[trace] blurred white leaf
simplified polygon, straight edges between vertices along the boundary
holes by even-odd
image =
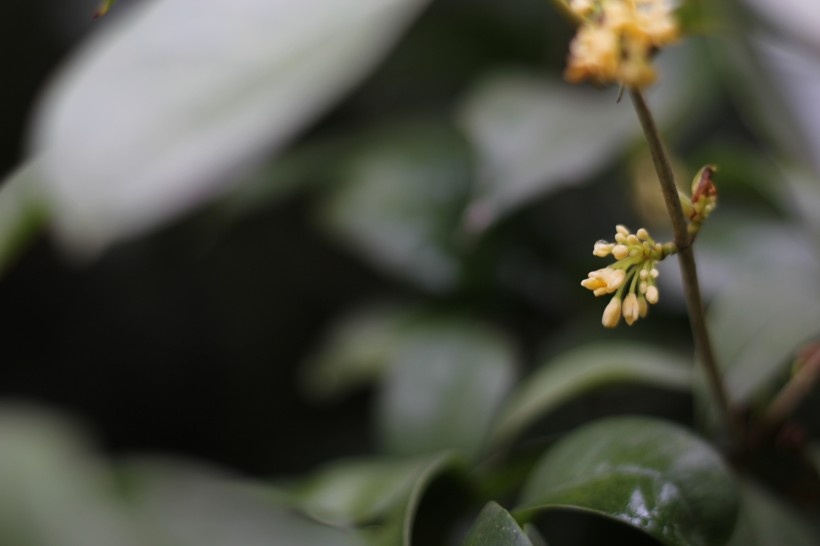
[[[725,81],[727,90],[732,93],[740,111],[789,163],[797,158],[820,173],[820,112],[816,107],[816,98],[820,90],[820,22],[815,0],[785,0],[774,2],[763,0],[733,0],[725,3],[715,3],[716,9],[722,9],[728,31],[734,24],[733,33],[723,32],[721,40],[711,40],[714,59],[722,65],[718,72]]]
[[[816,0],[780,0],[773,2],[766,0],[743,0],[769,25],[773,25],[779,28],[788,35],[797,37],[808,42],[816,47],[820,48],[820,20],[817,16],[817,5]]]
[[[121,238],[134,236],[226,190],[226,184],[254,166],[262,154],[274,152],[356,82],[379,60],[411,18],[425,5],[427,0],[157,0],[148,2],[113,24],[83,48],[48,92],[34,126],[34,152],[43,155],[46,195],[54,201],[57,233],[63,243],[78,251],[92,251]]]

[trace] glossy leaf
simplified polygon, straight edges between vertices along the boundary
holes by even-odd
[[[738,508],[737,487],[727,467],[713,448],[690,432],[676,425],[652,418],[627,417],[603,420],[576,430],[553,447],[537,465],[524,487],[521,500],[521,515],[553,508],[575,508],[599,514],[634,526],[668,546],[720,545],[725,543],[733,531]]]
[[[515,520],[506,510],[493,501],[485,506],[461,546],[534,546]]]
[[[43,228],[47,215],[45,206],[38,194],[38,187],[39,177],[37,173],[37,164],[33,162],[22,167],[16,171],[0,185],[0,274],[2,274],[14,259],[23,249]]]
[[[238,480],[214,470],[187,463],[176,463],[155,460],[129,463],[123,473],[128,489],[133,515],[151,526],[153,539],[150,544],[171,544],[175,546],[225,546],[229,545],[258,546],[275,544],[307,546],[362,546],[366,544],[362,535],[352,530],[336,528],[314,522],[277,505],[278,493],[263,486]]]
[[[272,0],[237,0],[227,4],[219,0],[167,0],[146,2],[125,15],[120,23],[107,27],[77,54],[47,95],[35,125],[35,154],[42,154],[45,189],[53,202],[59,239],[77,250],[90,251],[119,239],[139,234],[226,190],[226,185],[254,166],[261,156],[278,150],[344,92],[350,89],[383,55],[401,31],[425,4],[425,0]]]
[[[728,546],[776,546],[780,545],[799,546],[812,546],[820,543],[820,539],[805,522],[798,517],[790,507],[779,501],[764,491],[759,487],[749,482],[741,482],[741,506],[736,529]]]
[[[510,388],[515,374],[514,354],[506,339],[494,331],[471,323],[437,321],[418,328],[397,356],[386,377],[378,398],[376,411],[379,436],[384,450],[389,453],[401,455],[423,454],[453,448],[472,456],[478,454],[483,448],[498,407]]]
[[[526,428],[563,404],[588,392],[610,385],[627,383],[642,384],[675,390],[688,391],[692,385],[692,366],[679,355],[652,347],[622,344],[600,344],[583,347],[560,355],[544,364],[532,375],[524,380],[504,405],[493,433],[493,443],[500,443],[510,440]]]
[[[452,288],[461,274],[458,243],[458,228],[463,210],[469,195],[471,168],[469,153],[466,143],[452,127],[438,123],[411,122],[381,128],[362,140],[362,144],[339,169],[338,178],[339,185],[329,195],[322,211],[322,219],[332,235],[340,238],[369,261],[391,273],[412,281],[429,290],[439,292]]]
[[[334,327],[315,355],[312,356],[303,368],[303,382],[308,393],[315,398],[322,400],[331,399],[340,396],[361,385],[375,380],[383,374],[402,346],[411,312],[399,306],[384,305],[364,308],[344,317]]]
[[[478,181],[467,217],[468,229],[481,231],[512,210],[532,199],[567,186],[579,183],[597,173],[631,145],[641,132],[628,100],[616,105],[617,89],[612,88],[605,93],[544,78],[540,75],[516,72],[494,74],[482,82],[466,97],[459,110],[460,123],[479,153]],[[677,121],[690,106],[702,107],[707,101],[701,83],[702,73],[696,76],[693,71],[696,65],[703,72],[697,47],[689,46],[666,51],[659,57],[663,63],[661,83],[651,92],[650,101],[662,124]]]

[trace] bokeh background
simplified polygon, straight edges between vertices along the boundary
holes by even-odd
[[[116,244],[95,260],[78,260],[63,251],[47,233],[35,238],[0,279],[0,401],[44,406],[85,426],[107,456],[148,451],[205,461],[251,475],[296,475],[332,458],[372,452],[380,442],[372,425],[380,391],[369,383],[337,390],[319,369],[346,351],[332,341],[365,316],[380,324],[407,314],[419,321],[464,320],[494,329],[513,348],[521,375],[553,355],[591,341],[628,340],[653,343],[690,356],[691,345],[674,262],[662,269],[661,301],[648,320],[610,332],[599,325],[604,305],[579,286],[587,271],[604,265],[590,254],[595,240],[612,237],[615,223],[648,227],[659,239],[670,236],[650,162],[627,98],[617,103],[617,88],[569,87],[560,78],[573,29],[551,4],[543,0],[437,0],[423,13],[373,73],[237,189],[144,235]],[[731,338],[736,316],[763,316],[791,328],[769,345],[778,364],[790,359],[793,346],[817,333],[817,253],[820,151],[820,28],[801,14],[811,2],[688,2],[685,24],[696,36],[660,55],[660,85],[649,94],[673,154],[682,187],[707,162],[719,165],[720,209],[697,243],[705,294],[715,310],[718,333],[737,355],[748,347],[749,330],[770,331],[770,323],[757,324]],[[9,173],[26,158],[30,118],[55,71],[81,41],[128,14],[139,0],[122,0],[106,19],[91,21],[96,2],[76,0],[6,1],[1,8],[0,172]],[[690,397],[626,387],[588,396],[560,411],[541,427],[552,435],[599,414],[639,412],[689,421],[694,406]],[[785,376],[782,366],[760,371],[772,385]],[[382,341],[363,336],[364,352]]]

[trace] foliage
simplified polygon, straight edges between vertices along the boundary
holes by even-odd
[[[18,546],[243,545],[267,544],[363,546],[657,543],[669,546],[816,544],[819,532],[805,515],[820,499],[817,397],[808,392],[785,422],[772,416],[771,403],[804,367],[820,365],[811,348],[820,335],[816,202],[820,202],[819,125],[808,82],[793,76],[820,48],[797,3],[768,22],[772,9],[752,0],[684,2],[685,29],[704,33],[653,58],[661,82],[647,94],[685,181],[700,164],[716,163],[721,205],[698,232],[696,251],[719,363],[737,421],[734,434],[719,427],[719,412],[695,364],[676,268],[659,265],[662,300],[631,331],[606,332],[579,281],[595,262],[588,249],[617,222],[669,233],[639,124],[615,88],[572,88],[560,80],[572,24],[550,3],[399,0],[270,1],[156,0],[129,6],[118,2],[50,84],[33,117],[30,152],[0,189],[0,291],[29,263],[25,251],[44,229],[62,253],[90,266],[112,256],[138,257],[183,238],[183,248],[223,244],[231,268],[235,248],[250,247],[249,256],[271,255],[277,275],[310,250],[298,235],[308,232],[333,251],[273,280],[294,304],[248,290],[248,305],[271,308],[272,323],[232,318],[228,301],[242,291],[242,275],[219,273],[196,305],[219,317],[213,328],[248,392],[220,390],[226,414],[261,397],[297,396],[311,410],[278,407],[238,450],[286,454],[316,467],[288,477],[273,462],[252,477],[185,459],[102,456],[67,417],[8,403],[0,411],[0,543]],[[287,369],[273,381],[240,347],[267,335],[301,344],[297,352],[263,355],[264,367]],[[368,415],[354,422],[364,441],[342,427],[352,400],[365,395]],[[351,262],[363,279],[349,295],[333,280]],[[330,458],[297,445],[287,429],[334,448]],[[106,364],[116,370],[126,350],[99,342]],[[300,295],[330,293],[338,298],[331,308],[303,302]],[[271,218],[277,221],[279,248],[267,248],[270,224],[253,224]],[[98,297],[128,309],[127,296],[102,289]],[[320,412],[324,426],[311,425],[300,411]],[[237,267],[250,272],[258,263],[248,259]],[[28,348],[9,359],[26,362]]]

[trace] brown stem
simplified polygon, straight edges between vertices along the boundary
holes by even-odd
[[[820,380],[820,349],[816,347],[791,379],[783,388],[768,407],[765,415],[764,424],[769,430],[773,430],[787,419],[794,411],[800,403],[812,390]]]
[[[696,352],[708,378],[710,389],[730,433],[734,434],[735,430],[729,399],[715,358],[706,322],[691,239],[688,230],[670,163],[653,117],[640,90],[630,90],[632,101],[648,143],[672,225],[674,234],[674,242],[679,250],[678,256],[684,291]]]

